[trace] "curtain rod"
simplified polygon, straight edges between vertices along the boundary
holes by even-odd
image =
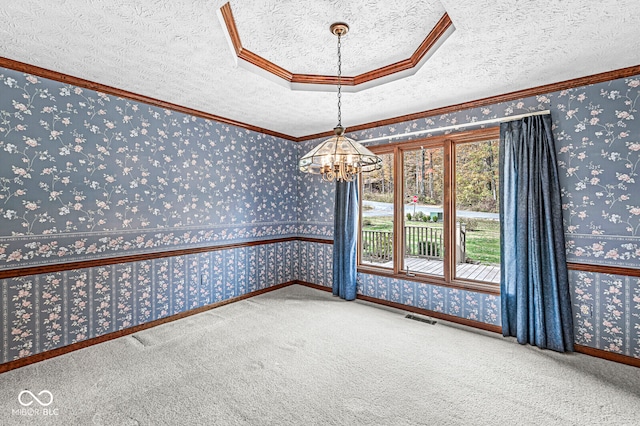
[[[485,120],[465,123],[431,129],[386,136],[370,139],[360,141],[361,143],[365,143],[382,140],[399,138],[407,136],[413,136],[427,133],[431,133],[462,128],[466,127],[511,121],[531,116],[550,114],[550,110],[543,110],[534,112]]]

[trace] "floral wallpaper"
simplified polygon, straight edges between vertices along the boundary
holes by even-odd
[[[258,133],[6,69],[0,68],[0,270],[30,266],[202,246],[257,241],[298,235],[298,199],[297,144]],[[1,363],[130,327],[296,279],[300,265],[297,240],[196,254],[1,280],[0,301]]]
[[[333,244],[327,244],[303,241],[299,241],[298,244],[299,255],[298,264],[299,271],[298,276],[298,280],[309,283],[320,285],[327,287],[332,287],[333,283]]]
[[[473,109],[416,120],[396,125],[364,130],[350,135],[365,145],[377,145],[383,143],[412,140],[439,134],[438,132],[378,141],[368,144],[367,140],[465,123],[503,117],[541,110],[550,110],[554,128],[563,196],[563,212],[567,243],[567,261],[627,267],[640,267],[640,183],[638,174],[640,165],[640,117],[638,110],[640,99],[640,76],[637,76]],[[300,185],[300,194],[312,202],[301,211],[300,219],[310,221],[314,219],[319,224],[330,224],[332,220],[332,206],[321,201],[333,198],[333,187],[320,181],[307,180],[305,185]],[[319,140],[307,141],[302,151],[310,150]]]
[[[451,288],[380,276],[360,273],[358,277],[358,293],[379,299],[446,314],[494,325],[500,325],[500,301],[498,296]]]
[[[599,348],[604,350],[629,356],[640,358],[640,278],[625,276],[575,271],[570,271],[570,278],[574,286],[573,301],[575,342],[582,345]]]
[[[6,69],[0,70],[0,270],[34,265],[154,251],[297,235],[296,143],[219,123]]]
[[[357,278],[358,294],[415,307],[499,326],[500,320],[500,302],[497,296],[427,284],[362,273],[359,273]],[[332,274],[333,252],[333,246],[329,244],[300,241],[299,246],[299,260],[300,264],[298,280],[328,287],[332,287],[333,281]]]
[[[300,235],[307,237],[333,240],[333,223],[334,201],[334,185],[323,181],[320,176],[298,172],[296,176],[297,180],[297,194],[298,202],[297,206],[299,229]],[[315,140],[302,142],[297,144],[297,158],[300,158],[316,146],[321,140]]]
[[[638,110],[640,99],[640,75],[526,98],[517,100],[355,132],[349,136],[369,146],[392,142],[405,141],[441,134],[436,132],[368,142],[368,140],[460,124],[550,109],[553,125],[563,198],[563,214],[566,240],[567,260],[571,262],[640,268],[640,117]],[[640,358],[638,311],[640,304],[640,281],[627,277],[577,273],[570,273],[576,318],[576,343]],[[431,286],[426,290],[407,282],[391,282],[384,278],[360,274],[360,293],[415,306],[416,300],[428,309],[466,317],[472,309],[463,308],[456,300],[477,300],[480,311],[487,312],[487,304],[483,305],[482,294],[455,295],[455,291]],[[325,200],[333,200],[333,185],[303,176],[298,193],[308,203],[299,209],[301,230],[331,237],[333,203]],[[300,157],[321,140],[315,140],[301,144]],[[478,320],[493,324],[497,323],[480,314],[475,314]],[[586,318],[582,312],[586,310],[594,314]]]
[[[556,131],[559,149],[559,166],[564,173],[563,192],[563,205],[568,244],[567,251],[572,261],[623,266],[640,267],[640,183],[638,176],[640,161],[640,119],[637,109],[640,98],[640,76],[593,86],[587,89],[561,92],[558,96],[558,109],[563,115],[562,125]]]
[[[151,321],[297,279],[298,253],[297,240],[181,256],[0,280],[0,327],[2,338],[0,342],[0,363],[10,361]]]
[[[293,236],[333,239],[333,185],[297,171],[297,160],[320,141],[295,143],[215,122],[0,68],[0,271],[36,265]],[[0,280],[0,362],[13,360],[293,280],[332,286],[332,245],[306,241],[289,241],[206,253]],[[563,209],[568,261],[640,268],[640,190],[637,177],[640,160],[640,122],[636,106],[640,95],[640,77],[633,77],[357,132],[350,136],[365,143],[370,139],[547,109],[552,113],[563,192]],[[640,358],[640,282],[636,278],[570,271],[577,343]],[[359,294],[497,325],[500,320],[500,304],[495,296],[359,273]]]

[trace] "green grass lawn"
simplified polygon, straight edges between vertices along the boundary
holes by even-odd
[[[466,251],[467,259],[476,262],[483,264],[500,264],[500,244],[499,237],[500,229],[498,221],[490,220],[474,219],[467,225],[466,234]],[[363,218],[363,230],[387,231],[391,233],[394,219],[390,216],[382,216],[380,217],[369,217]],[[406,226],[417,226],[442,227],[442,223],[422,222],[407,221]]]
[[[475,219],[475,226],[466,230],[467,242],[466,246],[467,258],[475,262],[479,262],[483,264],[500,264],[500,227],[498,221],[490,220],[485,220]]]
[[[363,218],[363,230],[387,231],[391,231],[393,224],[393,216],[377,216],[375,217],[369,217]]]

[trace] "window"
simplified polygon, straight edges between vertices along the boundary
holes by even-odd
[[[404,212],[402,216],[404,237],[403,269],[409,273],[417,272],[444,277],[444,234],[445,212],[443,208],[445,190],[444,185],[444,147],[421,147],[417,149],[405,150],[402,154],[403,162]]]
[[[361,186],[361,198],[367,202],[361,204],[361,230],[360,247],[361,263],[379,267],[393,269],[394,251],[394,212],[395,208],[394,195],[395,191],[394,184],[394,153],[378,153],[383,161],[381,169],[363,175]]]
[[[499,194],[498,164],[499,128],[493,128],[369,148],[383,159],[382,170],[363,175],[361,182],[361,228],[359,246],[359,264],[362,271],[395,275],[400,278],[423,279],[443,284],[471,288],[492,288],[500,283],[500,232],[498,216]]]
[[[456,236],[455,265],[457,278],[499,283],[500,277],[500,229],[498,213],[498,183],[499,179],[498,166],[498,152],[499,140],[494,139],[482,141],[455,144],[455,210]]]

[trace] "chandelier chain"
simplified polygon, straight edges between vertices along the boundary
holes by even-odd
[[[341,69],[342,65],[341,58],[341,33],[338,33],[338,46],[337,44],[338,50],[338,86],[337,84],[338,90],[338,126],[342,128],[341,117],[341,73],[342,75]]]
[[[349,26],[343,22],[336,22],[330,26],[330,32],[338,37],[337,44],[338,62],[337,83],[338,124],[334,129],[334,135],[317,146],[299,160],[299,168],[303,172],[321,175],[323,180],[329,182],[337,181],[352,182],[362,173],[382,169],[382,159],[352,139],[345,136],[345,129],[342,125],[341,103],[342,93],[342,74],[341,37],[349,32]]]

